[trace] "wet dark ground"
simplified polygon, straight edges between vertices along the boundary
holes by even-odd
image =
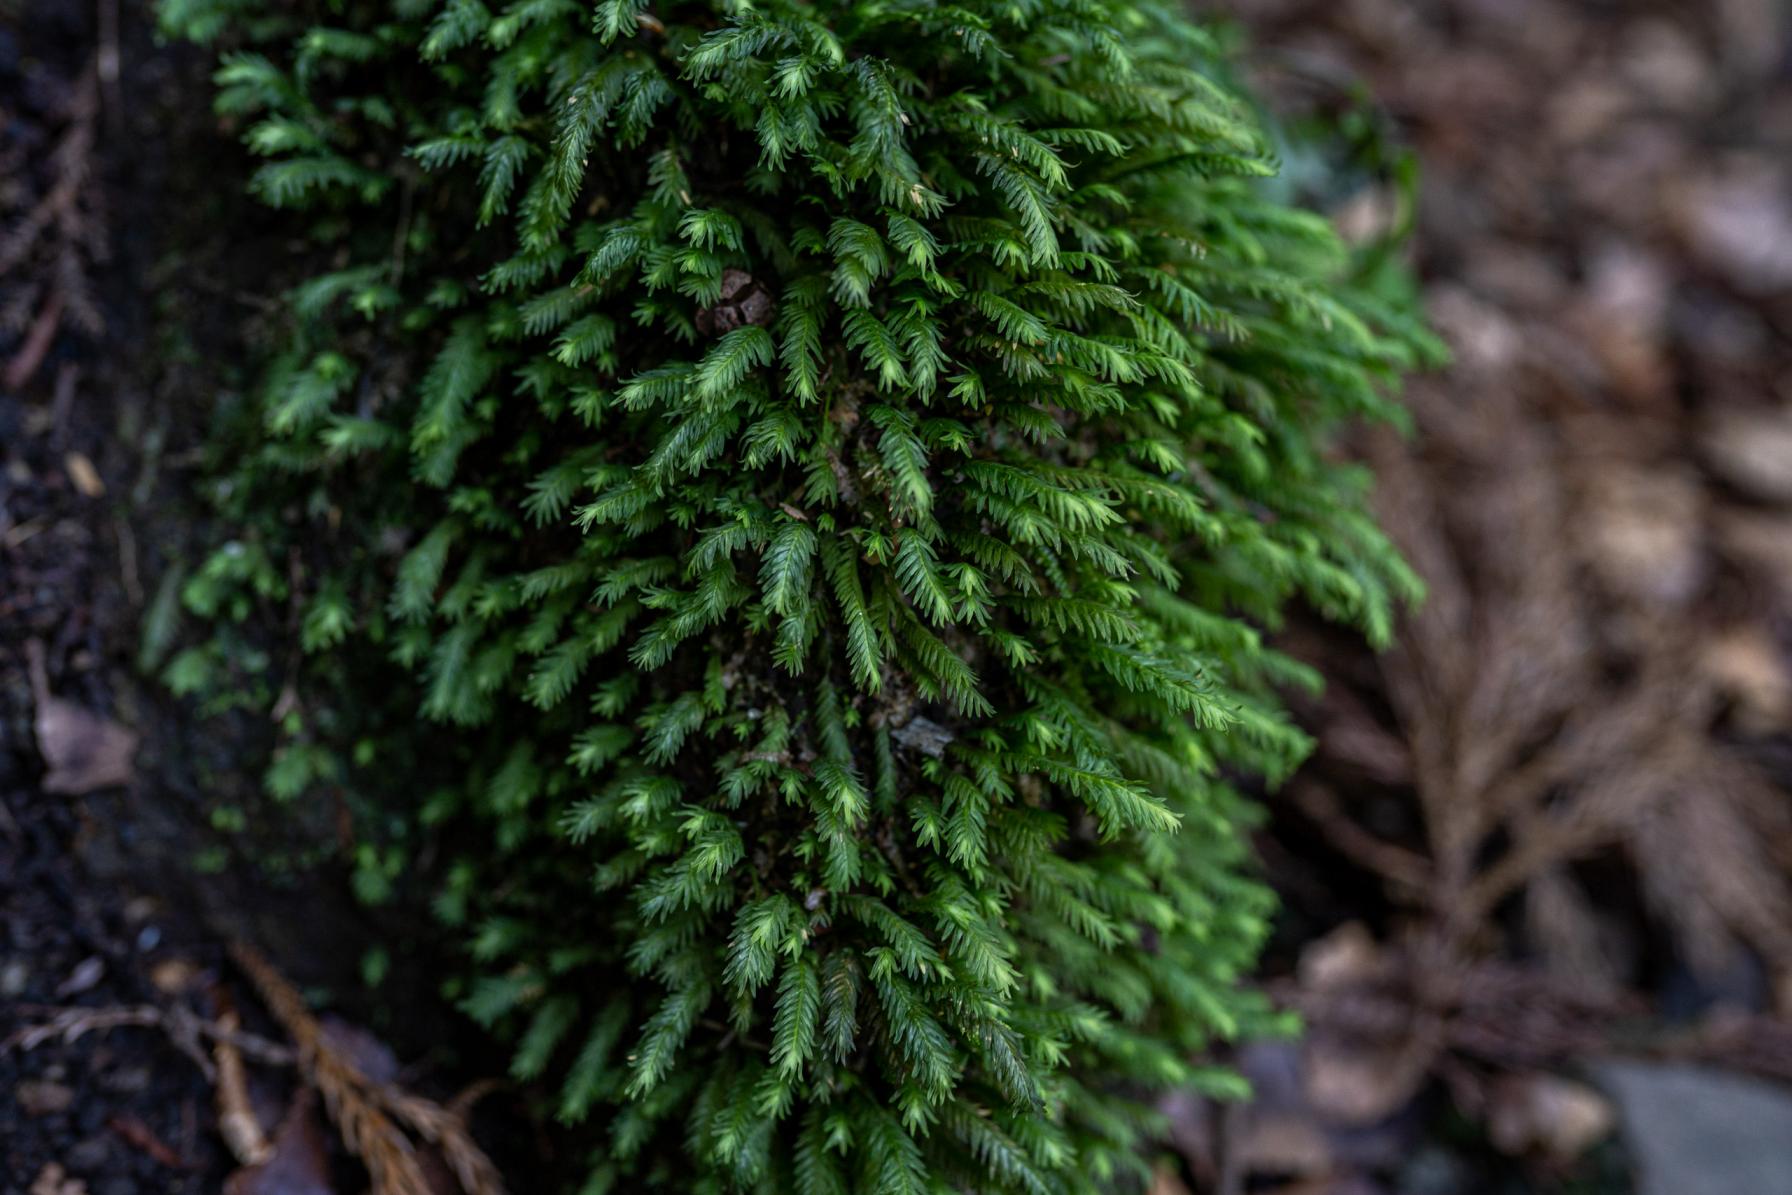
[[[77,796],[43,792],[26,644],[42,644],[52,692],[98,715],[124,718],[142,566],[129,530],[113,517],[131,497],[130,458],[118,440],[131,340],[148,316],[121,280],[146,265],[147,230],[118,230],[108,217],[131,212],[130,194],[155,172],[129,145],[133,122],[151,119],[152,107],[107,111],[95,98],[153,82],[138,70],[102,83],[96,65],[100,10],[72,3],[0,7],[0,206],[9,237],[76,171],[87,171],[83,195],[53,216],[49,229],[0,278],[0,384],[0,1041],[53,1007],[153,1004],[167,997],[151,979],[159,964],[216,962],[216,952],[149,887],[121,881],[131,857],[130,792],[116,788]],[[227,1161],[210,1130],[212,1089],[196,1066],[153,1030],[124,1029],[0,1054],[0,1193],[26,1193],[54,1165],[95,1195],[219,1190]],[[98,198],[128,197],[108,212]],[[134,19],[127,36],[143,39]]]
[[[145,5],[0,0],[0,312],[0,1042],[55,1010],[169,1004],[179,987],[224,973],[219,919],[228,876],[194,887],[180,829],[202,813],[203,802],[168,779],[196,769],[161,766],[192,751],[163,732],[172,712],[138,670],[140,616],[179,541],[158,531],[158,505],[181,465],[169,394],[184,379],[180,368],[152,362],[170,295],[203,294],[199,278],[162,286],[208,261],[167,256],[181,222],[169,214],[182,148],[212,137],[202,69],[151,42]],[[219,1191],[232,1164],[216,1136],[212,1086],[195,1064],[155,1029],[122,1028],[0,1052],[0,1195],[122,1195]],[[48,791],[27,647],[41,647],[50,694],[146,738],[146,747],[129,782],[73,793]]]
[[[211,113],[210,67],[203,53],[154,39],[149,0],[0,0],[0,1042],[66,1008],[179,1007],[209,1016],[217,993],[241,1010],[251,1031],[279,1036],[227,960],[229,942],[253,943],[312,1001],[368,1029],[404,1059],[403,1084],[438,1099],[504,1067],[488,1042],[438,998],[430,936],[415,912],[368,913],[334,865],[290,866],[331,811],[282,811],[227,837],[213,828],[218,807],[255,808],[259,776],[245,765],[270,728],[241,716],[200,717],[170,697],[156,674],[180,643],[175,599],[183,567],[203,550],[209,514],[200,499],[199,446],[219,397],[233,390],[268,317],[269,261],[300,257],[240,185],[250,170],[232,128]],[[197,1064],[157,1029],[130,1027],[0,1051],[0,1195],[174,1195],[222,1190],[235,1165],[218,1136],[214,1087]],[[40,727],[45,695],[83,712],[84,725],[136,736],[125,776],[71,775]],[[519,1191],[547,1147],[517,1127],[512,1096],[483,1100],[475,1123]],[[288,1096],[289,1073],[252,1065],[249,1092],[270,1129]],[[360,959],[374,941],[390,947],[388,975],[378,991],[362,984]],[[334,1146],[335,1189],[364,1190],[366,1176]],[[31,652],[41,650],[48,693],[33,692]]]

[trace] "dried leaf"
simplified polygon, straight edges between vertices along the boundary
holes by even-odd
[[[1778,165],[1766,160],[1744,163],[1715,178],[1702,180],[1687,188],[1677,212],[1682,232],[1696,254],[1740,288],[1756,294],[1767,294],[1792,286],[1792,211]]]
[[[35,728],[40,751],[48,768],[41,785],[46,792],[79,795],[105,788],[128,785],[134,777],[133,761],[139,740],[136,734],[75,704],[50,696],[43,647],[36,639],[27,644],[36,706]]]
[[[162,994],[172,996],[180,995],[192,989],[200,979],[201,969],[189,960],[177,958],[168,958],[159,961],[150,968],[149,977],[152,984]]]
[[[308,1088],[300,1088],[275,1134],[265,1161],[238,1170],[229,1177],[224,1188],[225,1195],[336,1195],[329,1176],[329,1151],[324,1129],[317,1115],[315,1094]]]

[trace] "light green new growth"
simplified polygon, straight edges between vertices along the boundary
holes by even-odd
[[[219,102],[263,161],[251,184],[328,267],[290,293],[288,343],[218,444],[236,538],[188,583],[188,604],[220,628],[173,669],[183,688],[226,692],[245,683],[244,645],[273,625],[306,653],[269,785],[287,799],[338,785],[359,801],[361,891],[383,897],[428,843],[440,915],[472,941],[466,1010],[517,1041],[516,1076],[540,1082],[589,1150],[587,1190],[775,1193],[1108,1192],[1141,1184],[1164,1088],[1239,1089],[1203,1052],[1270,1019],[1263,1000],[1240,987],[1266,931],[1272,900],[1250,873],[1241,777],[1283,777],[1306,750],[1273,692],[1314,678],[1261,640],[1293,598],[1379,637],[1414,582],[1362,510],[1363,477],[1326,454],[1340,421],[1392,413],[1383,390],[1423,345],[1401,312],[1376,301],[1322,218],[1263,197],[1274,163],[1252,114],[1228,89],[1217,46],[1171,2],[842,0],[677,3],[565,0],[163,0],[166,29],[223,45]]]

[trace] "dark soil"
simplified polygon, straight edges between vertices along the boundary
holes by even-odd
[[[1366,436],[1354,447],[1376,470],[1378,514],[1431,590],[1384,654],[1308,622],[1283,639],[1327,677],[1326,694],[1299,711],[1319,742],[1313,761],[1271,801],[1262,853],[1285,910],[1264,978],[1309,1020],[1303,1045],[1276,1058],[1288,1079],[1230,1152],[1257,1190],[1294,1192],[1735,1191],[1735,1176],[1716,1165],[1687,1180],[1612,1158],[1591,1074],[1611,1055],[1761,1074],[1792,1092],[1792,501],[1792,10],[1778,0],[1228,0],[1213,6],[1250,30],[1253,72],[1282,112],[1327,114],[1354,124],[1363,162],[1321,201],[1347,236],[1369,239],[1400,214],[1396,159],[1411,150],[1420,166],[1409,256],[1454,362],[1407,387],[1415,434]],[[1737,1167],[1771,1155],[1765,1139]]]
[[[167,697],[152,674],[174,645],[165,612],[206,517],[194,494],[193,455],[216,394],[227,389],[268,285],[265,215],[227,180],[247,178],[233,132],[211,116],[209,68],[202,54],[155,43],[148,4],[114,0],[0,0],[0,732],[0,1041],[62,1009],[169,1004],[175,976],[188,991],[224,979],[251,1016],[253,999],[225,962],[228,940],[252,941],[318,1000],[334,1004],[440,1076],[489,1074],[497,1064],[474,1047],[470,1064],[454,1044],[469,1028],[433,999],[419,934],[378,931],[329,869],[266,871],[270,831],[227,839],[211,831],[211,812],[255,790],[240,763],[266,728],[197,718]],[[234,1166],[217,1136],[213,1086],[157,1029],[125,1028],[0,1052],[0,1195],[23,1195],[53,1165],[92,1194],[216,1192]],[[74,793],[48,791],[27,648],[41,646],[51,695],[135,732],[142,742],[130,783]],[[374,938],[412,944],[415,957],[398,948],[388,983],[409,993],[400,1010],[360,987],[360,954]],[[411,1069],[404,1076],[439,1095],[453,1090]],[[273,1118],[287,1077],[269,1076]]]
[[[92,174],[67,225],[0,277],[0,308],[27,311],[34,325],[52,303],[62,307],[53,338],[32,347],[32,327],[0,326],[0,363],[11,367],[0,389],[0,1040],[50,1007],[137,1005],[161,998],[149,976],[158,962],[173,958],[207,962],[216,952],[154,895],[95,878],[90,853],[108,853],[107,874],[116,874],[132,842],[121,793],[74,797],[42,792],[25,645],[34,639],[44,646],[53,691],[104,716],[119,714],[122,665],[131,658],[132,599],[141,577],[128,535],[112,517],[130,491],[129,456],[118,440],[118,406],[128,394],[119,355],[145,314],[120,279],[137,266],[146,239],[133,231],[118,237],[98,199],[124,193],[143,175],[140,157],[123,151],[132,118],[120,111],[81,111],[83,92],[116,92],[140,80],[135,72],[102,89],[94,72],[98,13],[87,5],[52,3],[0,10],[0,182],[11,233],[19,210],[37,206],[78,163],[56,163],[55,148],[83,118],[97,141],[84,164]],[[228,1162],[211,1131],[211,1087],[196,1067],[153,1031],[129,1030],[0,1054],[0,1193],[24,1193],[52,1164],[84,1182],[91,1195],[218,1191]],[[18,362],[25,353],[39,358],[26,377]]]

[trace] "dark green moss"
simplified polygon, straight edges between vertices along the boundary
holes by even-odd
[[[268,14],[252,0],[164,0],[167,29],[225,42],[219,103],[267,160],[252,184],[332,266],[290,295],[291,341],[218,449],[221,505],[242,531],[188,582],[185,603],[220,629],[171,669],[181,689],[243,692],[242,628],[281,624],[304,665],[271,668],[285,735],[267,781],[283,801],[347,791],[358,819],[363,896],[379,900],[420,870],[471,944],[465,1007],[518,1042],[518,1077],[554,1076],[560,1117],[589,1127],[591,1189],[1105,1192],[1142,1179],[1152,1092],[1181,1083],[1235,1089],[1202,1051],[1272,1019],[1242,987],[1272,905],[1247,866],[1248,807],[1228,777],[1285,775],[1306,749],[1274,690],[1314,680],[1259,637],[1295,596],[1378,637],[1413,580],[1361,509],[1364,478],[1325,451],[1341,420],[1392,413],[1385,391],[1421,340],[1363,287],[1323,219],[1268,200],[1257,183],[1274,165],[1249,110],[1226,91],[1214,44],[1172,4],[1063,0],[820,3],[320,2]]]

